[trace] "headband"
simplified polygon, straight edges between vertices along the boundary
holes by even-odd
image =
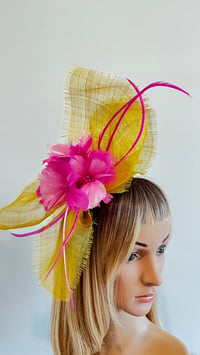
[[[17,231],[11,234],[18,237],[35,235],[33,259],[33,265],[38,278],[43,286],[50,292],[55,299],[67,301],[74,307],[72,294],[76,287],[83,269],[90,254],[93,235],[92,209],[104,203],[109,203],[112,199],[112,194],[125,192],[136,174],[146,174],[155,152],[156,125],[153,112],[143,94],[151,88],[163,86],[178,90],[188,95],[188,93],[175,85],[163,82],[153,82],[141,90],[130,80],[121,78],[79,67],[75,67],[68,73],[65,84],[65,115],[63,131],[64,143],[50,145],[47,159],[43,161],[44,166],[39,176],[26,187],[15,201],[0,210],[0,229],[7,230],[30,227],[25,233]]]

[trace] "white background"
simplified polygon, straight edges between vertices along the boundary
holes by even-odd
[[[148,176],[160,185],[168,195],[172,207],[173,217],[173,236],[168,252],[163,285],[161,291],[161,316],[166,329],[181,339],[192,353],[200,354],[199,324],[200,312],[200,300],[199,271],[200,267],[199,212],[199,180],[200,168],[199,159],[200,145],[199,141],[200,121],[199,117],[200,79],[199,65],[200,61],[200,2],[193,0],[122,0],[56,0],[0,0],[0,18],[0,96],[1,100],[0,109],[0,205],[8,204],[18,195],[23,187],[40,172],[42,160],[46,157],[48,143],[59,142],[62,124],[64,103],[63,94],[64,79],[68,68],[75,64],[128,77],[141,87],[152,81],[163,80],[179,85],[191,93],[192,99],[174,91],[164,88],[153,89],[148,95],[151,103],[157,113],[159,134],[157,155]],[[36,285],[32,270],[32,238],[16,239],[7,232],[0,232],[0,355],[52,355],[49,337],[49,324],[51,304],[51,298],[44,290]]]

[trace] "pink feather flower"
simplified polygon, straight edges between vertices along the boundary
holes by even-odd
[[[86,194],[82,191],[76,187],[75,183],[77,179],[77,175],[74,169],[72,169],[69,163],[59,159],[57,161],[53,161],[49,162],[47,166],[42,172],[39,177],[40,183],[37,193],[41,198],[40,203],[43,204],[46,211],[51,209],[60,204],[66,202],[70,209],[77,211],[81,209],[86,210],[88,209],[88,198]]]
[[[78,145],[68,144],[59,144],[50,146],[49,158],[45,160],[46,166],[40,175],[39,174],[40,185],[37,191],[38,196],[41,197],[40,203],[44,205],[45,210],[49,210],[64,202],[68,205],[69,208],[77,212],[81,209],[86,210],[99,206],[100,202],[103,201],[108,204],[113,197],[106,190],[104,184],[113,181],[115,178],[115,170],[113,166],[114,159],[111,153],[107,151],[96,150],[92,150],[92,137],[88,136],[86,139],[84,135],[79,140]]]
[[[69,162],[69,158],[74,156],[75,155],[80,155],[87,159],[88,152],[91,151],[92,143],[92,136],[90,135],[86,138],[84,134],[79,138],[79,143],[75,145],[71,143],[63,144],[55,144],[49,145],[49,158],[44,161],[45,162],[49,162],[53,160],[57,160],[58,158],[63,159]]]
[[[78,183],[77,183],[81,191],[85,192],[88,197],[89,201],[89,209],[99,206],[100,202],[103,201],[106,203],[109,203],[113,196],[106,192],[106,187],[105,189],[104,183],[110,182],[115,179],[115,170],[113,166],[114,159],[111,153],[106,151],[94,150],[89,153],[87,159],[85,159],[81,156],[75,156],[71,159],[70,164],[75,170],[79,176]]]

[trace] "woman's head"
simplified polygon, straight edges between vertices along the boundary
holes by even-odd
[[[122,306],[119,302],[125,302],[118,296],[121,292],[123,283],[120,284],[120,274],[124,265],[130,264],[129,258],[134,249],[136,241],[140,235],[142,226],[154,226],[168,219],[170,215],[168,203],[164,194],[155,184],[145,179],[134,178],[128,191],[122,194],[115,194],[111,202],[107,205],[103,204],[100,208],[93,209],[94,233],[93,242],[89,259],[81,277],[79,284],[74,292],[75,310],[71,309],[69,304],[55,304],[54,313],[59,309],[60,315],[60,320],[63,324],[63,329],[67,330],[71,345],[79,340],[79,342],[84,350],[83,354],[87,354],[86,348],[90,349],[89,355],[98,350],[109,328],[111,320],[116,321],[116,312]],[[143,293],[144,289],[153,292],[153,286],[146,286],[138,291]],[[146,313],[150,312],[150,308],[146,307]],[[79,352],[77,347],[76,352],[82,354],[79,347]],[[162,238],[161,232],[157,241]],[[63,319],[63,311],[67,313]],[[168,233],[167,228],[164,233]],[[153,248],[156,249],[156,243]],[[144,238],[144,234],[140,237]]]
[[[122,266],[128,262],[129,256],[134,249],[135,242],[138,238],[141,232],[141,227],[145,225],[154,225],[149,230],[159,229],[156,243],[160,246],[158,241],[165,238],[170,224],[166,222],[165,229],[156,227],[157,224],[166,220],[170,217],[170,210],[167,200],[165,196],[158,186],[145,179],[134,178],[128,191],[123,194],[116,194],[111,203],[95,210],[93,217],[96,222],[94,230],[94,238],[91,256],[93,259],[93,268],[96,266],[99,279],[103,282],[105,288],[107,293],[108,302],[111,306],[114,301],[114,288],[116,294],[115,280]],[[148,239],[148,233],[144,236]],[[140,236],[143,240],[143,235]]]
[[[119,267],[126,259],[140,232],[141,225],[148,224],[155,224],[156,222],[160,222],[166,219],[170,216],[170,211],[167,199],[159,187],[148,180],[140,178],[134,178],[128,191],[122,194],[118,194],[114,195],[113,200],[108,205],[104,205],[100,208],[95,209],[93,215],[93,219],[95,223],[94,228],[94,237],[92,251],[97,256],[97,265],[101,266],[103,277],[111,276],[115,274]]]

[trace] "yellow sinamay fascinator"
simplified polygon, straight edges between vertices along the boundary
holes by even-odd
[[[121,78],[79,67],[75,67],[68,73],[65,85],[65,102],[64,143],[50,145],[47,159],[43,161],[44,167],[38,178],[28,185],[14,202],[0,210],[0,229],[7,230],[29,227],[35,228],[25,233],[11,233],[15,236],[22,237],[35,235],[34,266],[40,281],[55,299],[69,301],[73,304],[72,294],[79,280],[80,276],[90,252],[93,234],[92,217],[91,210],[103,203],[109,203],[113,193],[123,193],[128,187],[135,174],[145,174],[152,160],[155,150],[155,124],[151,109],[141,95],[151,88],[161,86],[170,87],[190,95],[180,88],[171,84],[160,82],[152,83],[140,91],[131,80]]]

